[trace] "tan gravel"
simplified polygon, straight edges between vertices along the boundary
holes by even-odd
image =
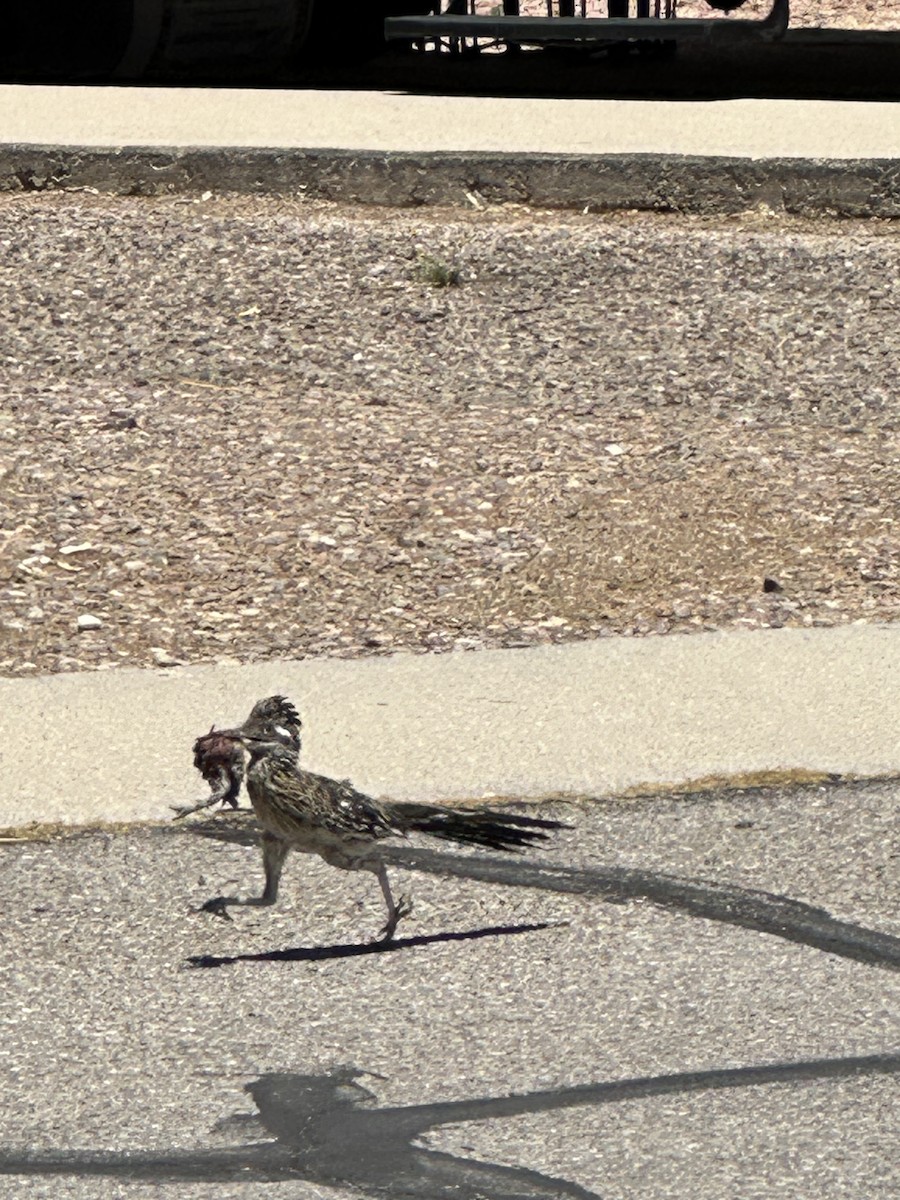
[[[891,224],[789,223],[763,213],[729,221],[639,216],[615,218],[526,212],[375,212],[285,201],[100,198],[57,194],[0,200],[3,359],[0,368],[0,620],[0,672],[11,674],[173,662],[519,645],[623,633],[895,619],[900,599],[897,565],[900,237]],[[458,273],[458,284],[438,287],[442,271]]]
[[[809,27],[827,27],[857,29],[868,28],[900,29],[900,0],[790,0],[790,22],[792,28]],[[773,6],[771,0],[748,0],[739,10],[721,14],[733,18],[758,18],[767,15]],[[678,0],[678,15],[686,17],[708,17],[715,14],[704,0]]]
[[[791,29],[815,28],[824,25],[837,29],[900,29],[900,0],[791,0]],[[772,10],[772,0],[749,0],[736,11],[729,13],[717,13],[709,7],[706,0],[678,0],[678,17],[703,17],[718,16],[744,19],[763,17]]]
[[[900,29],[900,0],[790,0],[790,27],[827,27],[856,29],[869,28]],[[716,11],[704,0],[677,0],[677,13],[678,17],[699,18],[757,19],[767,15],[772,9],[772,0],[748,0],[738,9],[728,12]],[[543,16],[546,12],[546,0],[521,0],[521,12]],[[607,11],[606,0],[587,0],[587,14],[593,16],[605,15]],[[496,5],[494,0],[476,0],[476,11],[489,13]],[[576,2],[576,11],[581,11]]]

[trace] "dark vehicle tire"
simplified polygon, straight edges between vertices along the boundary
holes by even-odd
[[[0,68],[6,78],[78,80],[102,77],[112,71],[128,44],[132,22],[130,0],[7,0],[0,18]]]

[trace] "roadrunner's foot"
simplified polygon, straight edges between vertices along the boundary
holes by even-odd
[[[392,910],[385,925],[380,931],[377,941],[383,943],[392,941],[398,922],[412,913],[413,909],[412,899],[401,895]]]

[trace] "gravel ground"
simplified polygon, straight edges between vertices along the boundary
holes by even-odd
[[[0,199],[0,277],[3,285],[0,462],[4,501],[0,534],[0,670],[3,674],[320,654],[345,655],[519,645],[625,633],[894,619],[900,598],[897,561],[900,238],[891,224],[795,223],[760,213],[736,220],[562,215],[512,210],[466,214],[355,211],[297,201],[120,199],[55,194]]]
[[[900,29],[900,0],[790,0],[791,27],[881,28]],[[738,9],[729,13],[712,9],[706,0],[677,0],[677,13],[679,17],[702,18],[756,19],[766,16],[772,8],[772,0],[749,0]],[[546,11],[546,0],[521,0],[521,11],[530,15],[544,15]],[[606,0],[588,0],[587,9],[589,15],[606,15]],[[477,0],[476,11],[488,13],[496,6],[495,0]]]
[[[790,27],[882,28],[893,29],[900,28],[900,0],[790,0]],[[748,0],[738,11],[716,14],[705,0],[678,0],[678,15],[685,17],[708,17],[712,15],[735,18],[759,18],[768,14],[772,7],[772,0]]]

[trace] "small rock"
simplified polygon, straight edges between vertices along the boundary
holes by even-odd
[[[605,444],[604,449],[607,454],[614,456],[619,456],[626,453],[626,448],[618,443]]]
[[[126,409],[118,408],[109,410],[106,424],[108,428],[115,430],[127,430],[137,428],[137,421],[132,412]]]
[[[44,620],[44,611],[38,606],[32,606],[27,613],[27,617],[29,620],[39,622]]]
[[[170,652],[163,648],[159,647],[150,647],[150,653],[157,666],[164,667],[184,665],[184,660],[179,659]]]
[[[766,576],[763,581],[763,591],[766,593],[774,593],[783,591],[783,585],[775,578]]]
[[[98,617],[91,614],[83,614],[78,616],[77,621],[77,627],[79,631],[88,631],[98,629],[102,627],[102,620]]]
[[[88,551],[93,548],[90,542],[66,545],[59,548],[60,555],[69,555]]]

